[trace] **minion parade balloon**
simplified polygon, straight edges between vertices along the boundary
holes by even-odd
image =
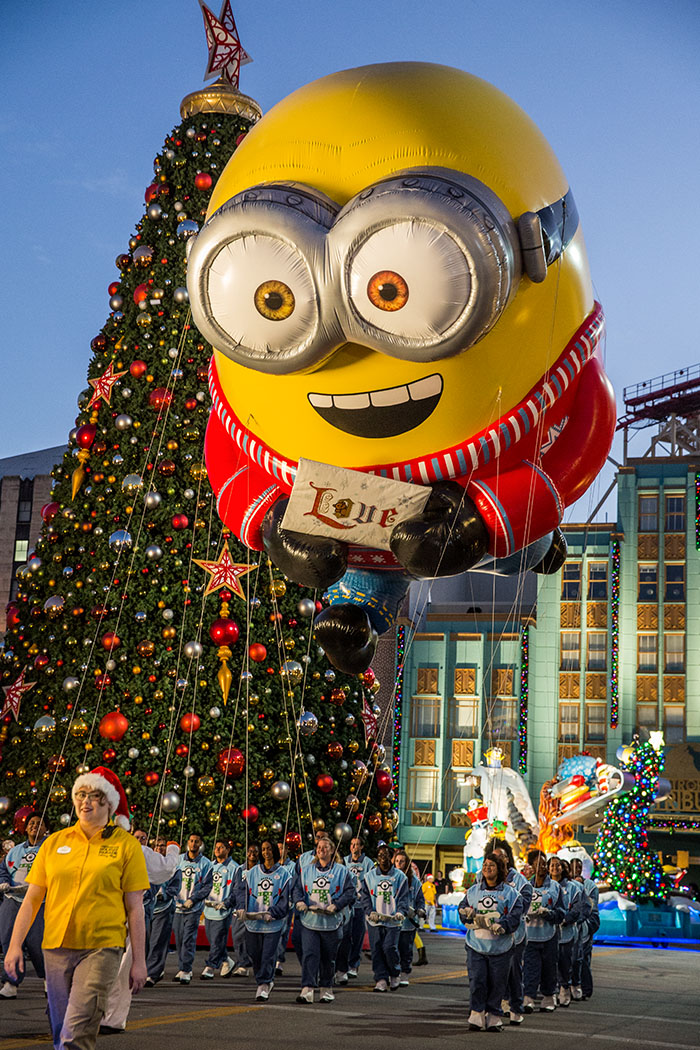
[[[223,521],[252,549],[265,549],[279,569],[301,585],[325,589],[329,604],[315,620],[315,636],[336,668],[355,674],[369,666],[378,634],[390,627],[410,579],[454,575],[475,567],[501,572],[555,572],[565,559],[566,544],[558,527],[565,508],[582,495],[606,461],[615,425],[615,399],[598,355],[605,319],[593,295],[577,208],[562,170],[542,134],[516,104],[488,83],[457,69],[422,63],[395,63],[343,71],[305,86],[274,107],[243,140],[214,188],[207,222],[191,245],[187,283],[195,322],[215,350],[209,371],[213,407],[206,438],[206,465]],[[289,526],[302,477],[311,468],[315,503]],[[331,468],[361,484],[361,497],[343,498],[343,486],[327,481]],[[361,540],[352,528],[371,519],[387,542]],[[404,491],[421,502],[402,514],[397,511]]]

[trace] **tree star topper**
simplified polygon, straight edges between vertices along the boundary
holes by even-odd
[[[209,55],[204,80],[220,75],[236,89],[239,85],[240,66],[253,61],[241,45],[229,0],[224,0],[220,15],[218,19],[206,5],[203,0],[199,0],[204,20]]]
[[[239,578],[256,569],[258,564],[233,563],[228,546],[228,541],[224,542],[224,547],[218,560],[212,561],[193,559],[195,563],[211,575],[204,594],[208,595],[221,588],[230,588],[235,595],[244,600],[245,596]]]
[[[0,716],[3,717],[7,712],[11,712],[14,716],[15,720],[18,721],[19,708],[23,694],[33,688],[37,684],[34,682],[26,683],[24,679],[26,668],[21,671],[19,676],[12,685],[3,687],[5,695],[5,701]]]
[[[111,398],[112,389],[115,384],[127,371],[114,373],[112,361],[102,375],[94,379],[88,379],[88,383],[93,387],[94,391],[88,406],[89,408],[98,403],[102,397],[109,406]]]

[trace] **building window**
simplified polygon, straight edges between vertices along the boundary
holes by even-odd
[[[638,634],[637,639],[638,660],[637,663],[637,672],[643,674],[656,674],[658,667],[658,638],[656,634]]]
[[[658,532],[658,523],[659,501],[658,495],[639,495],[639,508],[638,531],[641,533]]]
[[[21,500],[18,502],[17,523],[28,523],[31,521],[32,501],[30,500]]]
[[[563,671],[576,671],[580,670],[580,632],[561,632],[561,642],[560,669]]]
[[[28,554],[29,540],[27,539],[19,539],[15,541],[14,558],[14,562],[26,562]]]
[[[667,563],[665,566],[665,583],[664,600],[668,602],[680,602],[685,601],[685,567],[684,563]]]
[[[639,564],[638,571],[639,585],[638,600],[642,602],[656,602],[658,599],[658,564]]]
[[[416,769],[409,769],[408,776],[408,810],[433,810],[437,808],[438,770]]]
[[[496,699],[486,701],[485,737],[490,741],[498,742],[515,738],[517,734],[517,703],[515,699],[496,698]]]
[[[479,697],[459,697],[449,700],[449,734],[451,738],[469,738],[476,739],[479,735],[478,729]]]
[[[577,743],[579,740],[579,728],[580,706],[578,703],[559,703],[559,743]]]
[[[686,504],[684,495],[667,495],[665,499],[665,531],[668,532],[684,533],[686,529],[686,517],[685,508]]]
[[[664,672],[672,674],[683,674],[685,671],[685,638],[684,634],[666,634],[664,637]]]
[[[588,592],[587,596],[589,601],[596,601],[607,600],[607,585],[608,567],[606,562],[590,562],[588,566]]]
[[[586,732],[585,737],[587,742],[596,742],[605,741],[606,737],[607,711],[606,704],[593,704],[587,703],[585,708],[586,724]]]
[[[450,769],[444,787],[444,807],[447,812],[459,812],[467,809],[469,803],[474,796],[476,790],[472,784],[467,784],[467,774],[463,771]]]
[[[640,729],[644,728],[650,731],[658,729],[658,708],[656,704],[637,704],[637,724]]]
[[[587,670],[592,671],[604,671],[607,667],[607,632],[588,632],[587,637]]]
[[[422,738],[438,738],[440,734],[440,709],[441,701],[440,697],[413,696],[411,704],[411,736]]]
[[[685,738],[685,705],[679,704],[666,704],[664,707],[664,737],[666,745],[670,745],[683,742]]]
[[[563,601],[580,601],[581,595],[581,562],[566,562],[563,567],[562,576],[562,590],[561,597]]]

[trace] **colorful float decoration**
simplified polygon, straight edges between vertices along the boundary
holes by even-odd
[[[634,775],[592,756],[578,755],[564,760],[558,768],[556,777],[545,786],[549,801],[547,825],[560,831],[566,826],[572,829],[576,824],[589,828],[597,826],[602,820],[604,807],[615,798],[631,790],[634,785]]]

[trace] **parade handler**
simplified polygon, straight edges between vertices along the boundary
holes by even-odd
[[[150,887],[141,845],[128,833],[128,805],[119,778],[106,767],[98,767],[76,779],[72,792],[78,823],[53,834],[44,842],[28,876],[29,888],[17,917],[10,946],[5,959],[5,971],[14,979],[24,968],[21,945],[45,897],[44,949],[49,1017],[55,1050],[93,1050],[108,994],[117,974],[128,928],[133,954],[129,986],[135,994],[142,988],[146,978],[143,892]]]

